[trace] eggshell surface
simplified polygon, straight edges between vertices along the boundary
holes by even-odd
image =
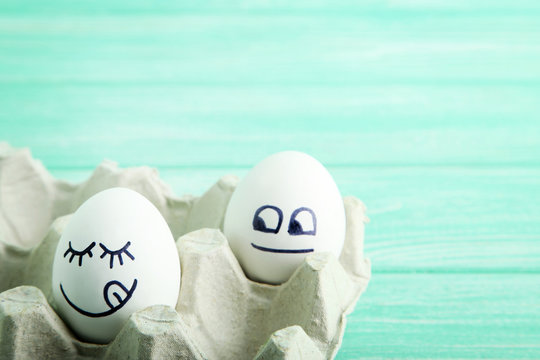
[[[344,205],[339,190],[331,175],[319,161],[304,153],[293,151],[286,151],[269,156],[256,165],[237,186],[231,198],[224,218],[224,233],[228,240],[231,248],[247,276],[253,280],[273,284],[283,283],[288,279],[309,253],[316,252],[330,252],[339,258],[344,242],[346,225]]]
[[[97,193],[81,205],[71,218],[59,241],[53,262],[52,287],[57,312],[76,334],[84,341],[99,343],[108,343],[114,338],[132,313],[152,305],[161,304],[174,307],[177,302],[180,285],[180,263],[174,239],[168,226],[160,213],[151,202],[137,192],[124,188],[112,188]]]

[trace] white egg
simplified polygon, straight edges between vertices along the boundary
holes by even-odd
[[[80,338],[86,341],[98,343],[107,343],[113,339],[133,312],[155,304],[162,304],[176,307],[180,285],[180,266],[178,254],[171,231],[160,213],[153,204],[137,192],[124,188],[111,188],[94,195],[81,205],[71,218],[58,243],[53,263],[52,288],[57,311],[62,318]]]
[[[302,262],[306,255],[312,252],[329,252],[339,257],[344,243],[346,222],[343,202],[339,191],[332,177],[322,164],[307,154],[294,151],[286,151],[269,156],[254,167],[238,185],[231,198],[226,213],[224,223],[224,233],[228,240],[231,248],[247,276],[256,281],[275,284],[285,282]]]

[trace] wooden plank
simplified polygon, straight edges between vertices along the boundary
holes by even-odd
[[[342,347],[336,359],[379,359],[383,358],[402,359],[477,359],[481,358],[498,359],[540,359],[540,307],[537,302],[540,297],[540,283],[536,274],[378,274],[376,270],[366,292],[360,299],[353,314],[349,317]]]
[[[540,195],[540,168],[447,167],[435,168],[416,167],[391,168],[379,167],[361,168],[329,168],[343,195],[354,195],[366,203],[371,221],[366,228],[365,254],[372,259],[373,267],[380,273],[464,273],[468,272],[481,273],[503,272],[508,273],[540,273],[540,205],[537,200]],[[176,194],[190,193],[196,195],[202,194],[221,176],[228,174],[245,175],[248,169],[226,168],[210,169],[197,168],[193,169],[162,169],[159,176],[172,187]],[[64,170],[52,171],[56,176],[80,181],[90,173],[86,170]]]
[[[211,14],[114,16],[0,16],[0,82],[38,82],[121,83],[125,82],[235,85],[316,84],[343,84],[347,85],[417,83],[509,83],[538,84],[540,80],[539,13],[534,11],[517,13],[505,12],[457,16],[453,14],[421,13],[408,16],[355,13],[358,16],[311,16],[307,14],[259,15]]]
[[[298,149],[312,154],[328,165],[340,166],[391,165],[434,165],[477,164],[540,165],[540,121],[535,120],[540,112],[540,86],[441,86],[437,85],[341,87],[223,87],[160,85],[64,85],[8,84],[0,84],[0,137],[17,146],[27,146],[49,167],[74,167],[93,168],[104,158],[112,158],[127,166],[145,164],[161,167],[220,166],[250,166],[267,154],[286,149]]]
[[[358,2],[353,0],[317,1],[302,0],[293,2],[283,1],[253,1],[247,2],[239,0],[224,2],[219,0],[170,2],[166,1],[149,2],[142,0],[119,0],[104,2],[84,1],[54,0],[46,4],[29,0],[5,0],[0,3],[0,12],[12,15],[19,14],[45,14],[49,15],[66,14],[139,14],[158,13],[162,14],[199,12],[224,14],[232,12],[251,13],[319,13],[328,14],[329,9],[332,15],[339,14],[347,15],[354,14],[374,14],[382,15],[386,13],[402,15],[412,12],[416,13],[421,12],[458,14],[471,13],[491,14],[524,13],[537,12],[540,8],[536,0],[499,0],[471,2],[467,0],[458,0],[450,2],[443,2],[435,0],[369,1]]]
[[[357,5],[347,1],[335,4],[303,2],[297,5],[273,4],[276,13],[262,3],[253,5],[237,4],[238,14],[226,12],[220,3],[175,5],[167,9],[199,9],[175,15],[155,14],[141,2],[132,5],[151,14],[116,16],[103,14],[86,1],[72,5],[56,2],[63,9],[54,17],[38,13],[39,5],[3,2],[7,15],[0,18],[0,136],[18,146],[30,146],[48,167],[93,167],[104,157],[112,157],[125,165],[148,164],[161,167],[182,166],[248,166],[266,154],[290,147],[310,152],[329,165],[365,165],[538,164],[540,151],[540,61],[538,3],[527,1],[468,4],[461,2],[445,5],[431,1]],[[120,14],[127,4],[119,2],[108,9]],[[334,16],[321,16],[321,9],[338,9]],[[255,14],[242,14],[242,9],[259,12]],[[140,156],[133,160],[133,148]]]

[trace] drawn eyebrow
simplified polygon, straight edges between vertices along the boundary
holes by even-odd
[[[93,255],[91,251],[92,249],[96,244],[97,243],[93,242],[87,247],[84,250],[80,251],[75,250],[72,246],[71,241],[69,241],[69,246],[67,250],[65,252],[63,256],[64,258],[70,253],[71,253],[71,257],[69,259],[69,263],[71,263],[75,256],[79,256],[78,266],[82,266],[82,260],[84,255],[88,254],[89,257],[92,257]]]
[[[118,256],[119,261],[120,265],[124,265],[122,255],[123,253],[133,260],[136,258],[126,249],[132,244],[129,240],[121,249],[113,251],[108,249],[103,243],[99,244],[103,251],[102,256],[101,254],[100,258],[104,258],[105,256],[110,255],[110,266],[111,270],[113,268],[114,258],[116,256]]]

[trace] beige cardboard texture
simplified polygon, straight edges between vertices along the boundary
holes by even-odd
[[[327,253],[311,253],[286,283],[277,286],[253,282],[245,276],[221,231],[226,207],[238,181],[235,176],[224,176],[201,197],[175,197],[154,169],[146,167],[119,169],[114,162],[106,161],[99,165],[87,181],[76,185],[56,179],[25,149],[14,149],[5,143],[0,144],[0,292],[0,354],[9,358],[72,359],[116,359],[127,358],[150,359],[332,359],[339,349],[345,328],[346,318],[367,286],[371,275],[370,263],[363,255],[365,208],[360,200],[348,196],[344,200],[347,217],[347,232],[344,248],[339,259]],[[116,186],[129,187],[147,197],[163,215],[176,239],[182,270],[181,289],[176,309],[160,305],[152,306],[133,314],[113,341],[106,345],[90,344],[78,340],[55,312],[51,294],[51,277],[52,263],[57,243],[72,213],[88,198],[99,191]]]

